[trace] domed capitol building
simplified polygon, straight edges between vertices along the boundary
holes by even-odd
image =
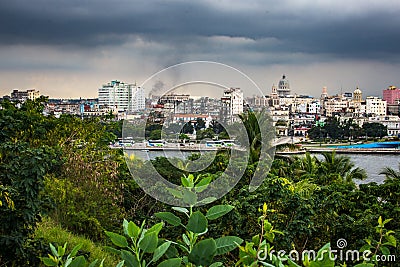
[[[288,95],[290,95],[291,92],[289,82],[285,75],[283,75],[281,80],[279,81],[278,86],[277,92],[279,97],[284,97]]]

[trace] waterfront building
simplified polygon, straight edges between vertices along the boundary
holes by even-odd
[[[172,122],[175,123],[182,124],[186,123],[190,123],[193,125],[195,125],[198,119],[202,119],[205,123],[205,127],[207,128],[210,124],[213,119],[211,116],[204,114],[174,114],[172,117]]]
[[[395,86],[389,86],[387,89],[383,90],[383,100],[387,101],[387,104],[390,105],[395,104],[396,102],[396,100],[400,100],[400,88],[396,88]]]
[[[372,96],[368,96],[366,99],[366,114],[369,115],[381,116],[385,116],[387,111],[387,102],[377,97]]]
[[[129,84],[116,80],[114,80],[104,85],[98,89],[98,94],[99,104],[107,106],[112,108],[116,108],[118,111],[131,112],[142,110],[145,108],[145,101],[144,90],[140,86],[136,86],[136,84]]]
[[[396,100],[394,104],[388,104],[387,107],[387,114],[390,115],[395,115],[400,116],[400,99],[398,100]]]
[[[382,124],[387,127],[387,132],[388,136],[399,136],[400,132],[400,118],[397,116],[393,116],[387,115],[389,116],[379,116],[371,117],[369,118],[369,122],[381,123]]]

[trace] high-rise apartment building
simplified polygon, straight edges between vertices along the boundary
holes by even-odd
[[[237,115],[243,113],[243,92],[239,89],[241,88],[229,88],[231,89],[224,90],[224,93],[222,98],[221,99],[222,106],[221,119],[224,120],[229,121],[231,122],[235,120],[233,115]]]
[[[98,90],[99,105],[103,105],[114,108],[119,111],[135,112],[136,111],[143,110],[145,107],[145,101],[144,90],[140,87],[135,84],[129,84],[116,80],[111,81],[111,82],[104,85],[100,88]]]

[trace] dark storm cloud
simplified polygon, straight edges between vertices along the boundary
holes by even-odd
[[[392,9],[367,10],[362,6],[346,13],[341,13],[347,6],[335,6],[330,12],[329,7],[320,11],[320,7],[298,8],[287,1],[262,1],[237,7],[235,2],[222,2],[218,5],[197,1],[75,1],[62,0],[58,1],[43,0],[33,1],[17,1],[0,1],[0,45],[31,44],[60,45],[86,47],[121,44],[132,38],[142,38],[148,41],[163,43],[181,49],[196,50],[218,49],[218,45],[212,46],[207,39],[217,36],[248,39],[253,41],[230,45],[232,49],[246,49],[257,52],[324,54],[334,57],[365,58],[392,58],[400,55],[400,16]],[[266,44],[265,40],[277,40]]]

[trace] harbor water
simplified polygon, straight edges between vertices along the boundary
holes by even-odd
[[[365,169],[368,175],[367,179],[363,181],[354,181],[358,184],[363,183],[375,182],[378,183],[382,183],[385,179],[384,175],[379,174],[384,167],[389,167],[394,169],[399,170],[400,155],[390,154],[346,154],[346,156],[350,157],[355,166]],[[135,151],[131,150],[127,150],[128,154],[135,154],[135,156],[148,160],[149,159],[153,159],[157,157],[176,157],[180,158],[189,156],[193,152],[183,151],[155,151],[137,150]],[[322,159],[322,154],[315,154],[317,158]]]

